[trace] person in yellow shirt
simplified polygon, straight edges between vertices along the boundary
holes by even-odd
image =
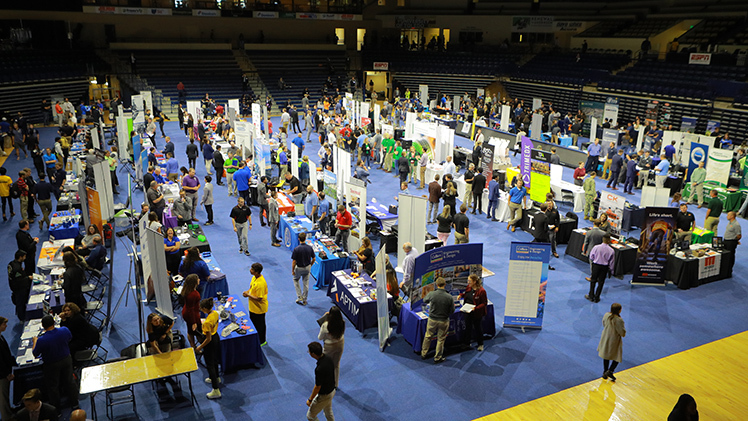
[[[13,209],[13,203],[10,196],[10,189],[13,182],[12,178],[6,175],[8,170],[4,167],[0,167],[0,200],[2,201],[2,205],[3,221],[7,221],[6,212],[6,204],[9,205],[10,209],[11,216],[15,216]]]
[[[221,398],[221,393],[218,388],[221,381],[218,368],[218,360],[220,352],[218,331],[219,316],[218,312],[212,309],[214,304],[212,298],[205,298],[200,303],[200,310],[207,315],[202,324],[202,330],[205,338],[196,348],[196,354],[204,353],[204,362],[208,371],[209,377],[205,381],[211,383],[212,387],[212,391],[206,395],[208,399],[216,399]]]
[[[266,280],[262,275],[263,266],[259,263],[253,263],[249,271],[253,276],[250,285],[250,289],[243,292],[243,296],[248,298],[248,306],[250,315],[250,319],[258,333],[262,347],[267,344],[266,337],[266,325],[265,316],[268,310],[268,301],[267,297],[268,291]]]

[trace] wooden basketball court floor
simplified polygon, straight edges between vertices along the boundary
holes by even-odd
[[[748,419],[748,389],[748,331],[616,373],[617,381],[613,382],[601,378],[480,418],[484,421],[541,420],[666,420],[681,394],[688,393],[696,399],[700,420],[729,420]]]

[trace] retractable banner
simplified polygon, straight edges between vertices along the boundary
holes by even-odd
[[[674,239],[675,219],[678,209],[666,207],[646,207],[645,212],[645,224],[641,231],[637,260],[631,284],[641,284],[664,285],[665,281],[665,270],[667,257]]]
[[[617,194],[605,191],[601,191],[600,202],[598,212],[598,219],[602,214],[606,214],[611,227],[612,233],[619,234],[621,231],[621,227],[623,216],[623,212],[626,200],[626,198]]]
[[[531,149],[531,187],[529,190],[531,200],[538,202],[545,202],[547,193],[551,191],[550,186],[550,152],[537,149]]]
[[[608,97],[605,104],[604,109],[603,118],[609,120],[611,127],[615,127],[617,124],[617,120],[619,109],[619,99],[616,97]]]
[[[726,187],[728,183],[732,160],[733,153],[731,150],[727,150],[715,148],[710,148],[708,158],[706,181],[718,182],[721,186]]]
[[[511,242],[505,306],[504,327],[519,327],[542,328],[548,278],[548,274],[551,251],[551,244]]]
[[[524,187],[528,189],[531,187],[531,157],[533,146],[531,139],[525,136],[521,136],[521,157],[520,172],[522,179],[524,183]]]
[[[699,163],[703,162],[706,166],[709,153],[709,145],[692,142],[690,146],[690,153],[689,153],[687,181],[690,181],[691,176],[696,168],[698,168]]]

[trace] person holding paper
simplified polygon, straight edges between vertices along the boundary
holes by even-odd
[[[473,330],[475,330],[478,345],[477,349],[480,353],[484,349],[483,344],[482,320],[486,313],[487,301],[488,303],[486,292],[482,285],[482,279],[475,274],[471,274],[468,278],[468,286],[464,293],[460,294],[460,298],[463,298],[465,304],[461,310],[465,313],[465,318],[464,347],[469,348],[472,341]]]

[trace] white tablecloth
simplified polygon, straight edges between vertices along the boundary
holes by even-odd
[[[551,183],[551,190],[554,192],[556,201],[561,201],[562,195],[562,190],[567,190],[572,192],[574,196],[574,206],[573,208],[574,212],[582,212],[584,209],[585,198],[584,197],[584,189],[580,186],[578,186],[572,183],[563,180],[555,182],[553,180]]]

